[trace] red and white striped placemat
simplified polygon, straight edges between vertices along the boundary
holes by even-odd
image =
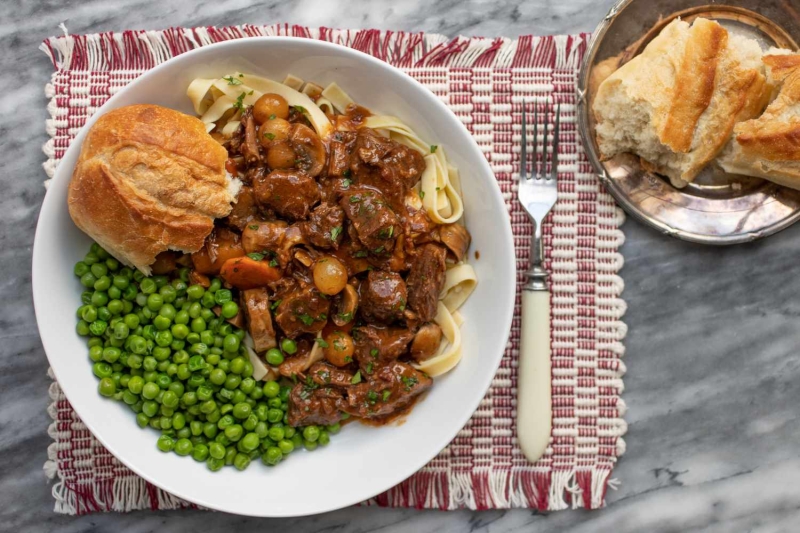
[[[516,443],[515,420],[516,375],[519,340],[519,294],[509,343],[497,376],[474,416],[445,450],[414,476],[366,504],[437,509],[526,507],[544,510],[602,506],[616,460],[624,451],[625,405],[621,399],[625,326],[620,320],[625,310],[620,276],[623,214],[595,177],[583,152],[576,126],[575,84],[588,35],[483,39],[372,30],[337,30],[283,25],[249,26],[139,31],[48,38],[41,47],[57,69],[45,89],[49,99],[45,170],[50,176],[80,127],[108,98],[145,71],[177,54],[215,42],[249,36],[290,35],[326,40],[361,50],[404,69],[447,103],[475,137],[495,173],[507,205],[515,238],[519,288],[528,259],[531,224],[515,199],[521,105],[537,103],[551,111],[553,102],[561,102],[559,201],[544,228],[547,269],[552,273],[552,355],[553,427],[551,443],[544,457],[535,464],[527,462]],[[76,514],[99,511],[182,508],[189,504],[149,484],[122,465],[94,439],[54,382],[51,387],[52,442],[44,471],[54,482],[55,512]]]

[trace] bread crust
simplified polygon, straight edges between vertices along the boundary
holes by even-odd
[[[200,120],[173,110],[153,105],[134,105],[113,110],[98,119],[85,137],[69,188],[68,205],[73,221],[117,259],[148,274],[157,254],[167,250],[176,250],[188,253],[198,251],[213,228],[213,219],[225,216],[230,212],[233,198],[225,170],[227,151],[208,134]]]
[[[661,142],[676,152],[688,152],[691,148],[695,130],[701,116],[709,106],[715,89],[715,84],[720,57],[726,48],[728,38],[726,30],[716,23],[703,19],[699,19],[691,26],[689,39],[686,43],[682,62],[677,72],[667,119],[660,134]]]

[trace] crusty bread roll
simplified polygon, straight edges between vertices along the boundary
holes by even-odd
[[[768,107],[761,117],[738,124],[734,131],[734,136],[719,159],[719,163],[727,172],[760,177],[791,188],[800,189],[800,54],[788,54],[782,50],[771,50],[763,59],[769,79],[780,89],[776,98]]]
[[[756,41],[730,34],[716,22],[698,18],[691,25],[679,19],[668,24],[643,52],[617,70],[600,85],[593,103],[598,144],[603,158],[607,159],[621,152],[631,152],[640,156],[647,168],[669,177],[675,186],[681,187],[692,181],[702,168],[718,154],[730,137],[736,122],[756,117],[767,104],[769,93],[761,62],[761,49]]]
[[[68,203],[70,214],[75,224],[119,260],[148,274],[157,254],[167,250],[194,252],[201,248],[207,235],[212,231],[214,219],[229,214],[237,188],[225,171],[227,151],[209,135],[200,120],[176,111],[154,105],[133,105],[108,112],[93,125],[84,140],[69,188]]]

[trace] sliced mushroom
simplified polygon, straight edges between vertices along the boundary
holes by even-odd
[[[291,377],[294,375],[301,375],[307,371],[314,363],[321,361],[324,357],[324,350],[315,342],[311,348],[304,351],[298,350],[297,354],[285,360],[279,367],[280,374],[287,377]]]
[[[336,326],[343,327],[354,319],[358,307],[359,299],[357,291],[352,285],[348,283],[342,292],[337,297],[335,305],[335,311],[332,317],[332,320]]]
[[[306,172],[309,176],[314,177],[320,174],[326,161],[326,152],[324,144],[313,130],[304,124],[296,123],[292,127],[289,140],[290,144],[296,155],[296,163],[297,167]]]
[[[299,250],[294,253],[294,259],[296,260],[306,267],[310,267],[314,262],[314,260],[309,253],[305,250]]]
[[[443,334],[441,328],[436,324],[431,322],[422,326],[415,335],[410,348],[410,353],[413,358],[418,361],[424,361],[434,356],[438,350]]]
[[[247,162],[251,164],[259,162],[261,160],[261,156],[257,139],[257,133],[255,121],[252,112],[252,108],[249,108],[242,117],[242,123],[244,126],[244,141],[241,147],[241,152]]]
[[[467,229],[458,223],[443,225],[438,227],[439,237],[441,241],[455,257],[458,261],[462,261],[469,247],[471,241],[471,237]]]
[[[242,291],[242,301],[244,304],[244,313],[246,313],[249,333],[254,342],[254,349],[260,353],[268,350],[277,346],[274,328],[270,311],[270,304],[267,290],[263,288],[259,288]],[[243,314],[241,311],[237,316]]]

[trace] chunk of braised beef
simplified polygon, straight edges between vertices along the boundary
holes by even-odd
[[[320,199],[320,193],[316,181],[302,171],[286,170],[274,170],[268,175],[255,177],[253,183],[255,198],[259,205],[274,210],[279,216],[292,220],[304,220],[308,215],[311,209]]]
[[[309,368],[308,373],[314,383],[322,386],[343,387],[347,387],[351,386],[354,375],[353,373],[325,362],[317,362]]]
[[[258,217],[258,209],[252,187],[248,186],[242,186],[237,196],[236,202],[233,206],[231,211],[225,221],[228,225],[241,231],[245,229],[250,222]]]
[[[342,419],[341,411],[346,403],[341,391],[328,387],[311,387],[302,382],[295,385],[290,392],[288,406],[288,424],[293,427],[313,425],[333,425]]]
[[[317,333],[326,325],[330,307],[330,301],[324,297],[313,285],[303,285],[299,288],[282,296],[281,301],[276,310],[276,322],[287,337],[294,338],[304,333]]]
[[[345,214],[340,206],[326,202],[322,202],[310,214],[308,220],[302,224],[301,230],[307,242],[318,248],[329,249],[337,249],[343,238],[344,230],[344,222]]]
[[[418,396],[430,388],[433,382],[430,377],[405,363],[396,361],[380,367],[365,382],[349,387],[346,391],[346,403],[341,407],[344,411],[353,416],[374,419],[386,418],[403,410],[411,405]]]
[[[350,161],[352,152],[353,152],[357,135],[355,132],[336,132],[331,136],[329,146],[328,176],[349,178],[351,173],[350,168]]]
[[[444,285],[446,268],[445,260],[446,256],[446,249],[440,245],[429,243],[418,248],[416,257],[412,260],[410,272],[406,280],[408,291],[408,304],[418,315],[423,322],[429,321],[436,315],[439,296]]]
[[[270,305],[268,293],[265,288],[259,288],[241,291],[241,295],[247,319],[248,330],[253,341],[255,351],[261,353],[272,348],[276,347],[277,343],[270,310]]]
[[[389,253],[394,249],[396,237],[400,234],[402,228],[397,216],[388,205],[383,195],[374,189],[363,187],[351,187],[347,193],[342,195],[340,203],[350,221],[359,241],[372,254],[384,254]]]
[[[360,313],[363,319],[368,322],[375,322],[387,324],[402,318],[406,305],[408,296],[406,285],[400,275],[394,272],[375,270],[371,270],[360,285]]]
[[[351,167],[356,174],[360,175],[362,165],[377,168],[383,181],[389,184],[400,184],[406,188],[411,188],[417,183],[426,167],[424,159],[419,152],[400,143],[382,136],[372,129],[368,128],[363,128],[358,131],[354,153],[359,158],[351,160]]]
[[[366,325],[352,329],[351,335],[354,341],[354,357],[361,370],[369,374],[377,367],[393,361],[405,353],[414,335],[409,329],[400,327],[383,327],[372,325]]]

